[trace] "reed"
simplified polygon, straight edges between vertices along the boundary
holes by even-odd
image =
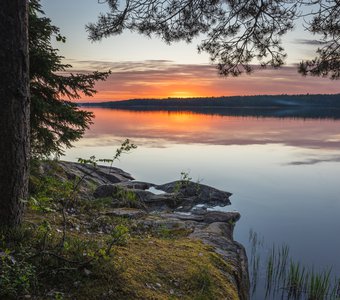
[[[334,278],[332,281],[332,272],[331,268],[318,272],[313,269],[308,268],[300,263],[293,260],[290,255],[289,245],[278,246],[274,245],[269,249],[266,259],[262,259],[261,254],[263,253],[264,243],[259,237],[257,233],[251,230],[249,238],[251,249],[251,257],[250,259],[252,294],[255,294],[259,283],[259,277],[262,269],[265,271],[264,281],[265,295],[265,299],[289,299],[296,300],[300,299],[305,300],[340,300],[340,278]],[[281,297],[278,296],[281,292]]]
[[[319,273],[315,273],[313,269],[309,274],[309,278],[306,282],[306,286],[307,286],[306,290],[308,297],[309,300],[315,300],[324,299],[326,295],[327,296],[332,296],[330,293],[331,286],[330,281],[331,269]]]
[[[252,295],[255,293],[259,276],[259,269],[261,260],[261,256],[258,252],[259,247],[263,247],[263,237],[262,239],[258,236],[257,232],[253,231],[253,229],[250,229],[249,234],[249,243],[251,246],[250,264],[249,264],[251,267],[250,271],[251,277],[251,289]]]
[[[252,295],[254,294],[256,290],[257,284],[259,278],[259,274],[260,258],[261,257],[260,254],[256,254],[256,255],[251,262],[251,268],[252,266],[251,272],[252,276],[251,277],[251,287]]]
[[[289,271],[284,285],[283,287],[286,291],[287,289],[288,296],[289,298],[296,299],[300,299],[301,296],[304,291],[305,281],[308,277],[308,273],[306,271],[305,267],[301,266],[301,264],[290,261],[289,267]]]

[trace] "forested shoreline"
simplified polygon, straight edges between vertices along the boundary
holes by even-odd
[[[340,119],[340,94],[330,95],[319,95],[270,95],[248,96],[242,96],[199,98],[179,98],[157,99],[136,99],[95,103],[81,103],[80,105],[86,107],[97,107],[113,109],[118,109],[138,111],[168,111],[172,112],[179,111],[226,116],[243,116],[291,118],[321,118]]]

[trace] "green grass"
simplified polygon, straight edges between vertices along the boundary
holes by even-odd
[[[185,299],[238,299],[236,284],[230,280],[232,270],[227,262],[214,252],[212,248],[197,240],[188,238],[190,231],[182,228],[167,229],[166,227],[141,228],[136,220],[113,216],[109,213],[112,209],[112,198],[84,200],[74,193],[72,182],[64,180],[62,170],[53,162],[49,173],[43,176],[37,172],[32,172],[31,195],[35,200],[30,202],[22,226],[14,230],[0,229],[0,299],[19,299],[27,297],[34,299]],[[119,197],[131,203],[135,201],[134,195],[120,191]]]

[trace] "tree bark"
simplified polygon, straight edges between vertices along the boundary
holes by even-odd
[[[29,81],[28,54],[28,0],[1,0],[0,11],[0,99],[1,103],[0,114],[0,226],[14,226],[20,224],[24,208],[24,200],[27,200],[28,184],[29,152]]]

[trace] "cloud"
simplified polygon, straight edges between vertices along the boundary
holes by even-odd
[[[315,46],[319,46],[325,44],[325,43],[319,40],[305,39],[295,39],[295,43],[306,45]]]
[[[289,165],[313,165],[326,162],[340,162],[340,155],[336,156],[334,156],[322,158],[316,158],[310,159],[303,161],[294,161],[288,164]]]
[[[85,72],[98,70],[101,71],[106,71],[110,70],[113,72],[120,72],[137,71],[152,70],[156,70],[169,67],[174,63],[170,60],[156,60],[134,61],[127,61],[115,62],[109,61],[87,60],[79,60],[71,59],[69,60],[65,60],[66,63],[70,63],[73,67],[73,72]]]
[[[271,68],[263,69],[254,65],[255,71],[250,75],[243,75],[236,78],[219,76],[215,66],[208,64],[180,64],[167,60],[125,61],[118,62],[102,61],[88,61],[70,60],[66,62],[74,66],[72,72],[88,72],[96,70],[103,71],[111,70],[112,74],[105,82],[98,82],[96,86],[98,93],[93,99],[84,97],[79,101],[94,101],[121,100],[135,98],[156,98],[179,97],[200,97],[238,95],[277,94],[333,93],[340,93],[340,87],[327,78],[303,77],[297,72],[296,66],[287,66],[275,71]]]

